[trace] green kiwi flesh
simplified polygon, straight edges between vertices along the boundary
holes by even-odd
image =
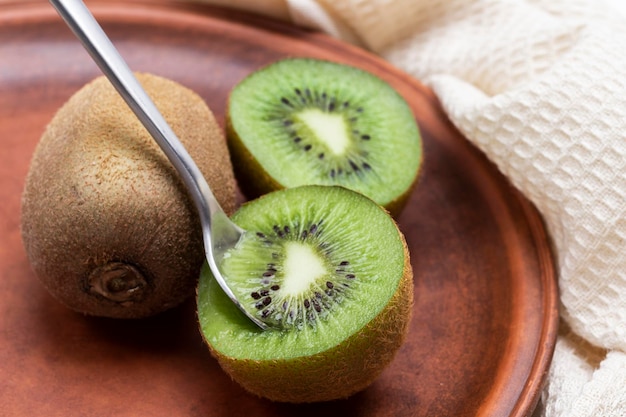
[[[21,231],[24,245],[34,272],[53,296],[71,308],[84,314],[118,318],[136,318],[149,316],[173,307],[194,294],[204,255],[201,231],[197,213],[178,175],[161,150],[105,77],[99,77],[76,92],[57,112],[47,127],[36,148],[27,177],[22,199]],[[231,214],[235,207],[235,180],[224,135],[211,111],[198,95],[174,81],[148,74],[137,74],[139,80],[196,162],[225,210]]]
[[[274,190],[308,184],[340,185],[362,193],[384,206],[395,216],[399,213],[417,180],[422,161],[422,141],[414,115],[405,100],[386,82],[371,73],[346,65],[309,58],[292,58],[279,61],[252,73],[235,86],[230,95],[227,113],[227,135],[237,177],[245,193],[252,198]]]
[[[226,297],[206,266],[202,270],[198,290],[198,314],[202,333],[213,354],[228,373],[247,390],[271,400],[296,403],[331,400],[346,397],[367,387],[391,361],[404,339],[410,319],[413,296],[412,272],[406,243],[391,216],[371,199],[343,187],[310,185],[295,187],[274,192],[247,203],[234,214],[233,220],[249,232],[239,246],[228,254],[223,265],[230,286],[240,301],[257,312],[260,319],[274,325],[268,330],[260,330]]]

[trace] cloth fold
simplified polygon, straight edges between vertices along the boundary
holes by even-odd
[[[619,1],[553,0],[238,0],[236,5],[319,30],[372,51],[431,87],[440,99],[446,113],[467,139],[479,147],[538,208],[545,220],[555,251],[559,278],[562,324],[542,403],[541,414],[547,417],[626,417],[626,4]]]

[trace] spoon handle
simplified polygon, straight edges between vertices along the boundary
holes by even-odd
[[[140,84],[126,63],[90,12],[81,0],[49,0],[115,88],[159,145],[181,176],[199,210],[200,214],[210,216],[222,210],[199,169],[177,137]]]
[[[117,50],[82,0],[49,0],[56,10],[83,45],[101,70],[161,148],[180,175],[196,206],[202,226],[205,251],[208,264],[216,280],[225,293],[245,315],[261,328],[266,329],[267,325],[255,317],[243,307],[229,287],[218,266],[227,250],[235,246],[243,236],[244,231],[231,221],[222,209],[201,172],[178,138],[165,120]]]

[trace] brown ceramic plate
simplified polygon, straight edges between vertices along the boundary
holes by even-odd
[[[431,91],[396,69],[369,54],[329,38],[255,16],[205,6],[176,3],[89,2],[93,11],[135,70],[153,72],[176,80],[199,92],[222,120],[229,89],[250,71],[288,55],[312,56],[350,63],[376,73],[390,82],[409,102],[422,129],[425,145],[424,175],[400,220],[412,253],[417,298],[409,338],[394,362],[369,389],[344,401],[298,406],[272,403],[246,394],[222,372],[202,343],[197,327],[193,300],[179,308],[148,320],[120,321],[85,317],[67,310],[48,295],[31,272],[21,244],[19,229],[20,196],[31,155],[42,130],[58,107],[78,88],[100,72],[49,5],[43,2],[0,2],[0,144],[0,402],[3,415],[18,416],[292,416],[528,416],[537,402],[554,347],[557,322],[557,295],[552,258],[543,224],[534,208],[449,123]]]

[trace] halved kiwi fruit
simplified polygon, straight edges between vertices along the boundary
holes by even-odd
[[[340,185],[364,194],[396,215],[401,211],[413,186],[417,180],[422,161],[422,141],[415,117],[405,100],[386,82],[370,73],[351,66],[310,58],[291,58],[279,61],[252,73],[235,86],[230,95],[227,111],[227,135],[236,175],[245,194],[251,198],[279,189],[308,184]]]
[[[339,186],[309,185],[276,191],[245,204],[231,218],[248,232],[240,245],[227,254],[223,266],[231,288],[241,302],[257,312],[259,318],[273,326],[261,331],[226,297],[206,266],[202,271],[198,291],[198,314],[202,333],[212,352],[224,369],[247,390],[272,400],[298,403],[330,400],[346,397],[367,387],[391,361],[404,339],[410,321],[413,298],[412,270],[405,240],[391,216],[379,205],[361,194]]]
[[[71,308],[85,314],[119,318],[135,318],[149,316],[173,307],[193,295],[204,257],[201,229],[197,213],[180,178],[162,151],[105,77],[99,77],[76,92],[58,111],[47,127],[36,148],[23,191],[21,225],[24,245],[34,271],[52,295]],[[209,108],[198,95],[174,81],[148,74],[138,74],[139,80],[194,159],[226,211],[232,213],[235,207],[235,180],[224,135]]]

